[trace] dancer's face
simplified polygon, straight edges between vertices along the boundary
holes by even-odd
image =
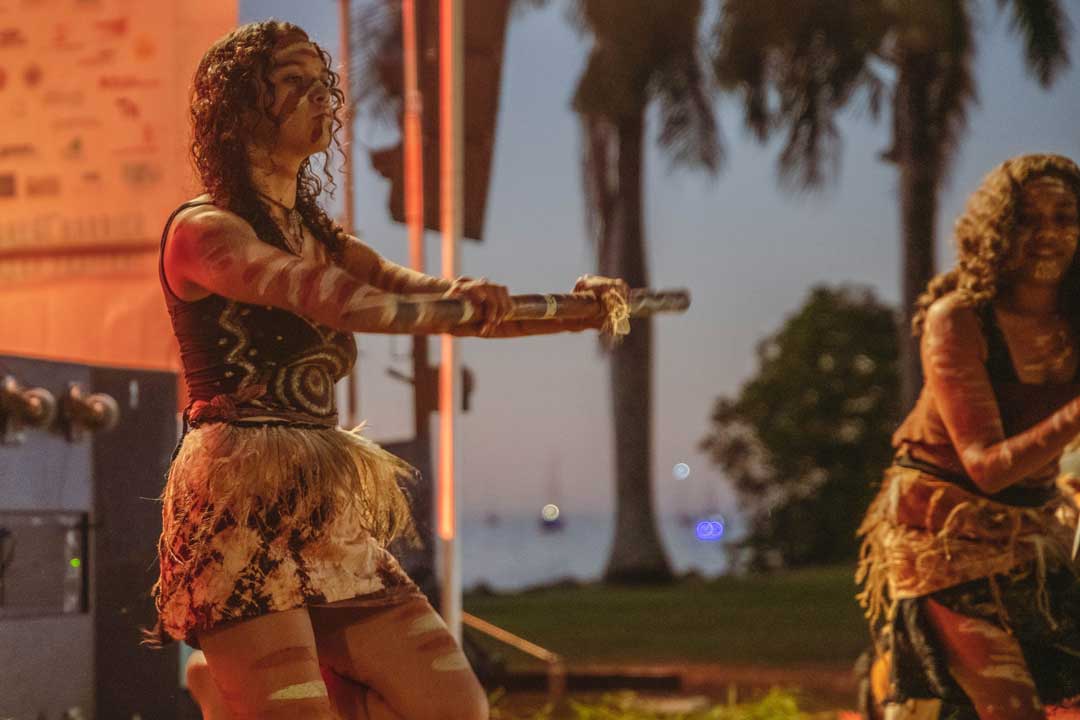
[[[304,157],[326,150],[331,140],[332,105],[329,89],[329,71],[315,47],[304,35],[294,34],[283,38],[274,50],[268,75],[269,85],[273,90],[274,102],[256,127],[254,133],[256,142],[272,152]],[[265,102],[265,93],[259,101]],[[276,139],[272,130],[276,127]]]
[[[1080,211],[1075,193],[1059,177],[1043,176],[1025,183],[1022,189],[1022,197],[1017,212],[1012,250],[1006,267],[1013,280],[1037,284],[1055,284],[1060,283],[1071,264],[1080,238]]]

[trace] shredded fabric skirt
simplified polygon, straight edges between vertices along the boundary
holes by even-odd
[[[865,585],[859,599],[867,610],[873,642],[873,655],[888,675],[872,679],[890,704],[931,698],[942,702],[940,717],[977,718],[973,706],[948,671],[944,650],[925,611],[925,599],[929,597],[952,612],[998,626],[1016,638],[1043,704],[1073,703],[1080,694],[1080,583],[1070,556],[1077,511],[1063,494],[1036,508],[1005,505],[915,469],[895,467],[886,472],[885,482],[859,531],[864,540],[857,580]],[[861,672],[870,673],[870,662],[863,662]]]
[[[299,607],[350,600],[362,605],[391,605],[422,594],[385,547],[397,536],[414,537],[406,488],[416,473],[409,465],[361,436],[358,430],[277,424],[248,425],[217,422],[198,426],[184,437],[171,463],[163,496],[163,529],[158,545],[160,576],[152,591],[158,614],[157,628],[147,633],[150,644],[182,640],[198,648],[198,634],[223,624]]]
[[[1040,590],[1035,567],[1024,567],[1007,576],[978,580],[933,593],[929,597],[952,612],[1006,629],[1017,640],[1040,701],[1045,705],[1074,705],[1080,696],[1080,585],[1070,571],[1052,572],[1043,580],[1050,604],[1046,612],[1039,608],[1037,597]],[[892,619],[882,617],[873,631],[876,653],[887,656],[887,702],[902,703],[914,699],[936,699],[943,702],[938,717],[977,720],[977,715],[971,702],[949,672],[944,652],[926,613],[924,599],[899,600]]]

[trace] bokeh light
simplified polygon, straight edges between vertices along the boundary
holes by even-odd
[[[546,522],[553,522],[559,519],[560,514],[560,510],[557,505],[548,503],[541,509],[541,517]]]
[[[684,480],[689,477],[691,470],[688,464],[681,462],[675,464],[672,471],[673,476],[678,480]]]
[[[722,539],[725,529],[723,517],[716,515],[700,521],[695,525],[695,535],[699,541],[706,542],[716,542]]]

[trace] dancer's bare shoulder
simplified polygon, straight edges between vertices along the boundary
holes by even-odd
[[[969,294],[961,291],[952,291],[934,301],[927,310],[923,344],[925,351],[929,346],[945,352],[956,358],[969,357],[974,361],[981,362],[985,359],[987,348],[983,330],[976,306]]]
[[[926,331],[930,334],[939,334],[943,332],[954,332],[958,331],[965,333],[974,332],[976,336],[981,335],[979,322],[975,305],[968,294],[958,291],[948,293],[937,299],[927,308],[926,325]]]
[[[179,213],[174,220],[165,243],[164,260],[166,277],[174,293],[183,300],[190,302],[205,298],[210,292],[200,280],[213,273],[225,270],[231,262],[244,256],[244,248],[259,240],[250,224],[235,213],[212,204],[203,204],[186,208]],[[196,197],[194,201],[207,201],[209,196]]]

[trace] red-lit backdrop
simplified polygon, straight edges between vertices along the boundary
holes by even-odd
[[[160,229],[171,208],[198,192],[186,157],[188,88],[201,52],[237,23],[237,0],[174,0],[150,3],[127,0],[37,0],[33,2],[0,3],[0,352],[108,365],[175,370],[179,364],[157,278],[157,254]]]

